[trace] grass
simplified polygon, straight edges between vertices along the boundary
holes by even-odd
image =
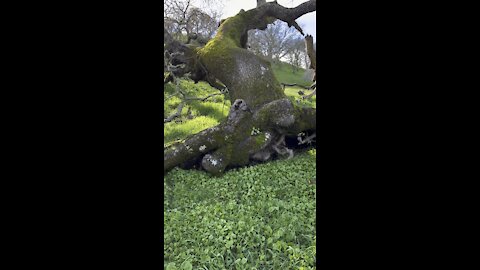
[[[279,160],[254,166],[229,171],[219,178],[211,177],[204,172],[175,169],[166,176],[164,182],[164,253],[165,259],[164,264],[166,269],[201,269],[314,269],[316,257],[315,234],[315,201],[316,193],[315,186],[310,184],[310,180],[316,177],[315,164],[315,149],[298,156],[291,160]]]
[[[239,168],[228,171],[220,177],[213,177],[203,171],[175,169],[164,175],[164,269],[314,269],[316,260],[315,205],[316,187],[309,182],[316,177],[316,151],[314,149],[298,155],[289,160],[278,160],[249,167]],[[230,103],[221,96],[217,96],[205,102],[194,101],[188,104],[194,117],[190,119],[183,116],[176,122],[166,123],[164,129],[164,145],[179,140],[219,123],[227,116]],[[202,82],[197,84],[183,79],[179,85],[187,95],[203,97],[219,91]],[[289,83],[298,83],[302,81],[303,72],[292,73],[286,65],[278,70],[274,65],[274,73],[280,75],[279,81]],[[165,102],[164,116],[168,116],[175,111],[181,99],[173,97]],[[292,100],[300,98],[298,91],[304,89],[296,87],[286,87],[285,92]],[[299,103],[304,106],[315,106],[315,97]],[[174,90],[174,86],[167,84],[164,97],[170,96]],[[188,109],[186,105],[183,110],[184,116]]]
[[[211,98],[204,102],[196,101],[192,101],[182,109],[182,117],[178,118],[174,121],[164,124],[164,144],[169,144],[177,140],[183,139],[189,135],[194,134],[205,129],[216,125],[222,121],[227,116],[230,106],[230,100],[225,100],[222,94]],[[205,97],[213,93],[218,93],[219,91],[211,87],[207,83],[201,82],[195,85],[192,81],[182,80],[180,86],[188,96]],[[176,111],[176,109],[180,102],[180,98],[176,97],[172,97],[164,103],[164,117],[170,115]],[[174,86],[169,84],[165,88],[164,99],[174,93]],[[190,106],[193,119],[187,119],[186,114]]]
[[[272,64],[273,71],[279,82],[284,83],[293,84],[293,83],[305,86],[309,86],[313,83],[309,80],[305,80],[304,77],[305,69],[299,68],[299,69],[295,71],[292,69],[292,65],[285,63],[282,62],[277,64]]]
[[[285,87],[285,93],[289,99],[298,104],[302,106],[311,107],[316,108],[316,95],[315,95],[308,99],[301,99],[302,96],[297,92],[302,91],[306,94],[308,94],[312,92],[311,90],[306,90],[302,88],[294,86],[292,87]]]

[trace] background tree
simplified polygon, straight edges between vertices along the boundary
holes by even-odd
[[[204,45],[213,37],[217,30],[221,15],[220,9],[202,7],[202,9],[195,5],[207,4],[217,6],[221,4],[221,0],[205,0],[201,1],[185,0],[164,0],[164,36],[165,40],[170,39],[174,39],[183,43],[201,46]],[[176,91],[171,97],[176,96],[183,101],[178,105],[176,112],[164,119],[164,123],[172,121],[181,115],[182,109],[192,101],[206,99],[202,98],[187,96],[185,92],[180,86],[174,71],[178,69],[179,62],[175,63],[175,56],[182,52],[165,51],[164,46],[164,72],[168,73],[164,80],[164,83],[173,82],[176,86]],[[181,77],[189,74],[182,74]]]
[[[286,22],[278,21],[270,25],[264,31],[256,30],[249,30],[249,41],[250,49],[258,55],[263,55],[268,61],[279,61],[285,57],[292,49],[295,45],[295,41],[302,37],[295,29],[288,26]]]
[[[200,40],[200,43],[204,44],[214,36],[216,30],[217,30],[221,15],[220,11],[213,9],[200,9],[199,7],[195,6],[192,0],[164,0],[164,28],[177,40],[185,42],[195,39]]]
[[[292,66],[293,71],[296,71],[301,67],[307,68],[308,59],[304,59],[306,55],[308,57],[305,50],[305,42],[304,40],[300,38],[296,38],[291,41],[291,45],[287,54],[286,55],[286,59],[287,57],[288,61]]]

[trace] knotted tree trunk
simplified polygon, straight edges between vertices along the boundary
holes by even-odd
[[[316,1],[310,1],[293,8],[285,8],[274,2],[268,3],[248,11],[242,11],[238,14],[223,21],[219,27],[217,35],[202,48],[194,47],[176,42],[165,30],[164,34],[166,43],[165,48],[171,52],[180,52],[184,54],[175,56],[172,63],[178,67],[174,72],[177,77],[190,72],[190,78],[196,81],[203,80],[218,88],[227,87],[232,104],[227,119],[217,126],[207,129],[188,138],[184,141],[173,145],[164,151],[164,172],[186,162],[198,160],[205,170],[215,175],[220,174],[229,166],[241,166],[249,164],[253,160],[267,161],[275,154],[293,154],[285,145],[285,136],[293,136],[306,131],[316,131],[316,109],[299,107],[287,98],[272,71],[270,64],[246,49],[247,33],[250,29],[266,29],[267,25],[279,19],[294,27],[303,34],[302,30],[295,21],[300,16],[316,10]]]

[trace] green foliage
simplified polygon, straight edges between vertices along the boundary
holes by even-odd
[[[314,269],[316,257],[315,235],[315,201],[316,193],[315,186],[308,183],[316,177],[315,166],[315,151],[311,150],[290,160],[281,160],[244,168],[228,171],[221,178],[212,177],[201,171],[175,169],[164,177],[164,245],[165,267],[179,266],[187,262],[195,269],[303,269]]]

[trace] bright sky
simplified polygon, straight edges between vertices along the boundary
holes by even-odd
[[[230,17],[235,15],[242,9],[247,10],[252,9],[256,7],[256,0],[224,0],[219,2],[223,3],[222,4],[222,18]],[[316,41],[316,23],[315,25],[316,17],[316,12],[312,12],[304,15],[296,20],[296,21],[302,28],[305,34],[309,34],[313,36],[315,43]],[[289,7],[290,8],[295,7],[302,3],[307,2],[307,0],[277,0],[277,3],[285,7]],[[267,2],[273,2],[273,0],[267,0]]]

